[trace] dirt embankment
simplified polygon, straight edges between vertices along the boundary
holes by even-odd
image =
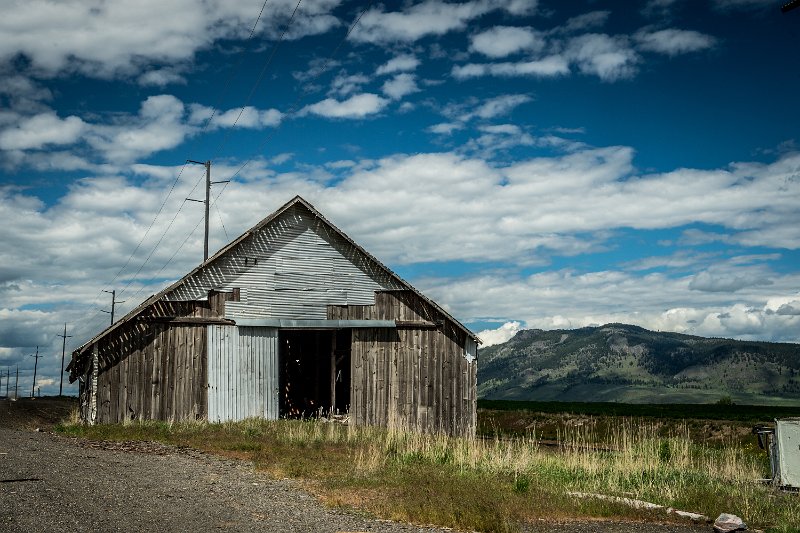
[[[73,397],[56,397],[22,398],[16,400],[0,399],[0,428],[27,430],[34,430],[38,427],[42,430],[49,430],[58,423],[69,418],[78,407],[77,398]]]

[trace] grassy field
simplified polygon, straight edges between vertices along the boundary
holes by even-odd
[[[591,426],[593,434],[602,436],[617,424],[620,418],[636,419],[652,428],[658,436],[667,436],[674,433],[686,431],[691,442],[714,448],[736,446],[757,454],[757,442],[751,431],[753,426],[761,424],[772,425],[775,418],[800,416],[800,407],[703,404],[699,405],[679,404],[640,404],[479,400],[478,433],[483,436],[529,436],[533,430],[540,441],[556,441],[574,427]]]
[[[766,456],[758,448],[741,446],[737,441],[713,446],[694,438],[688,424],[673,424],[666,430],[656,417],[613,416],[602,419],[581,415],[561,415],[575,421],[558,427],[555,445],[544,446],[535,425],[523,435],[486,437],[469,440],[374,428],[358,428],[321,421],[255,420],[224,424],[140,422],[116,425],[84,426],[74,422],[57,426],[60,433],[92,439],[123,440],[150,440],[191,447],[253,461],[257,467],[274,476],[295,478],[329,505],[350,508],[385,518],[483,531],[515,531],[520,523],[539,519],[556,520],[599,518],[651,521],[682,521],[662,510],[638,510],[617,501],[574,497],[577,492],[639,499],[716,518],[723,511],[739,515],[752,527],[778,531],[792,531],[800,521],[800,496],[781,493],[754,481],[768,474]],[[521,417],[533,417],[530,411],[505,411]],[[481,411],[481,421],[499,411]]]

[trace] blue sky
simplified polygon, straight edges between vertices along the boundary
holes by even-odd
[[[650,328],[711,336],[800,342],[800,104],[800,10],[782,15],[779,2],[763,0],[667,0],[566,2],[509,0],[349,2],[343,0],[147,1],[6,1],[0,37],[0,370],[20,368],[21,389],[30,390],[36,345],[42,354],[37,382],[44,394],[58,392],[62,325],[68,323],[68,350],[81,344],[108,324],[109,289],[120,295],[119,315],[195,266],[202,258],[202,205],[184,201],[201,195],[202,168],[184,160],[212,160],[213,179],[232,181],[214,186],[210,244],[214,251],[299,193],[346,233],[492,343],[504,341],[520,328],[571,328],[617,321]]]

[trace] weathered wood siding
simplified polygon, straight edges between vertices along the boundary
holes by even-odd
[[[175,326],[156,324],[151,326],[152,340],[139,346],[115,365],[99,371],[97,385],[98,422],[113,423],[135,418],[174,421],[203,418],[206,412],[206,327],[201,325]]]
[[[476,424],[476,360],[467,361],[465,348],[472,339],[468,339],[464,332],[426,302],[410,291],[390,291],[377,293],[375,306],[330,306],[328,319],[392,319],[400,321],[439,323],[438,327],[414,327],[391,329],[354,329],[352,333],[350,414],[352,422],[358,425],[372,425],[411,428],[427,432],[438,432],[456,435],[474,436]]]
[[[207,301],[187,302],[157,302],[147,316],[125,325],[117,334],[108,336],[97,343],[98,358],[97,371],[97,423],[115,423],[130,419],[150,419],[170,421],[205,418],[207,414],[207,324],[161,322],[174,317],[190,319],[213,319],[224,315],[225,300],[237,298],[236,293],[217,293],[211,292]]]

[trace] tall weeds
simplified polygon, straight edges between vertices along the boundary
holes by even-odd
[[[101,438],[149,438],[213,450],[250,452],[257,465],[284,475],[312,476],[323,493],[329,485],[331,501],[341,503],[347,490],[356,491],[370,487],[396,485],[395,492],[386,491],[384,506],[376,512],[396,518],[487,530],[507,529],[509,512],[520,519],[538,516],[537,505],[558,516],[599,513],[608,516],[626,516],[626,511],[615,503],[577,504],[568,494],[575,491],[647,500],[657,504],[705,514],[713,518],[721,512],[735,512],[754,525],[775,526],[800,522],[800,499],[779,494],[754,482],[765,474],[763,458],[738,446],[710,447],[691,441],[687,427],[680,427],[667,434],[641,419],[619,418],[615,424],[600,426],[591,419],[566,427],[558,437],[558,446],[545,446],[534,433],[515,438],[465,439],[393,428],[356,427],[319,420],[291,421],[248,420],[232,423],[189,422],[185,423],[138,422],[116,426],[79,427],[80,433]],[[441,515],[445,498],[466,498],[452,508],[447,516]],[[422,495],[418,486],[440,479]],[[454,496],[459,485],[472,487]],[[486,521],[487,508],[493,518]]]

